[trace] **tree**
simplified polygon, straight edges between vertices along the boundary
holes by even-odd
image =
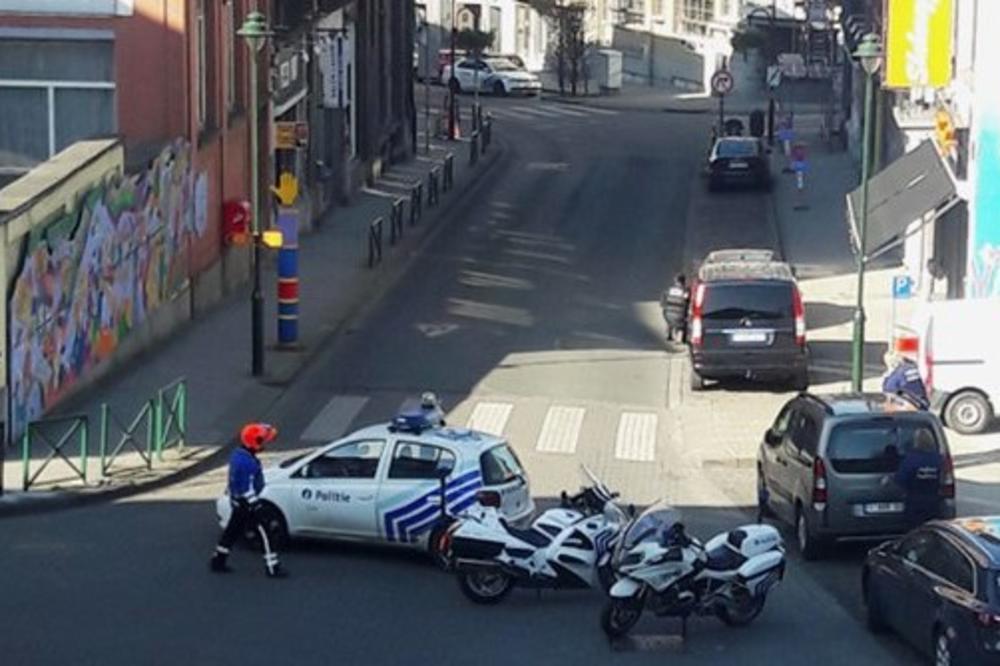
[[[493,31],[485,31],[469,28],[457,32],[456,37],[456,48],[468,52],[478,59],[493,43],[494,39],[494,35]]]
[[[578,0],[528,0],[528,4],[543,16],[551,20],[555,31],[556,47],[555,51],[558,81],[560,94],[564,94],[568,68],[568,73],[572,94],[576,95],[578,82],[581,76],[586,77],[584,58],[585,52],[585,15],[587,11],[587,4]]]

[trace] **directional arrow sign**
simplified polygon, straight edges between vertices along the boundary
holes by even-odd
[[[428,338],[433,338],[445,335],[457,329],[459,325],[444,323],[419,323],[416,326],[419,331]]]

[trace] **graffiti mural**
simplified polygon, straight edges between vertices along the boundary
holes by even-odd
[[[977,152],[974,172],[975,196],[970,207],[970,280],[969,297],[1000,297],[1000,86],[996,85],[995,74],[992,78],[980,69],[976,71],[975,143]],[[980,3],[978,19],[977,59],[983,53],[985,63],[1000,55],[1000,42],[991,34],[1000,19],[1000,3]]]
[[[21,264],[10,293],[10,375],[11,425],[16,435],[30,419],[37,418],[67,394],[89,371],[113,355],[121,342],[162,304],[185,288],[189,275],[190,244],[205,232],[207,186],[204,175],[194,175],[189,146],[180,140],[163,151],[144,172],[96,186],[78,201],[75,209],[45,225],[38,226],[25,238]]]

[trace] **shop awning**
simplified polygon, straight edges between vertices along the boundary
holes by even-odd
[[[896,245],[904,239],[908,228],[913,222],[923,219],[928,222],[946,212],[958,199],[955,183],[932,141],[926,140],[914,150],[901,157],[870,179],[869,188],[867,228],[864,256],[871,258]],[[854,249],[858,249],[862,189],[860,186],[847,195],[848,220]]]

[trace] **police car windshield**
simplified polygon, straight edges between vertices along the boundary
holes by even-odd
[[[484,485],[498,485],[507,483],[523,476],[523,469],[514,451],[508,445],[504,444],[492,448],[482,454],[480,458]]]
[[[894,473],[899,467],[902,458],[913,451],[916,431],[927,429],[934,438],[935,448],[940,453],[941,444],[933,430],[924,423],[890,419],[881,419],[837,425],[831,433],[827,453],[835,472],[850,474]]]

